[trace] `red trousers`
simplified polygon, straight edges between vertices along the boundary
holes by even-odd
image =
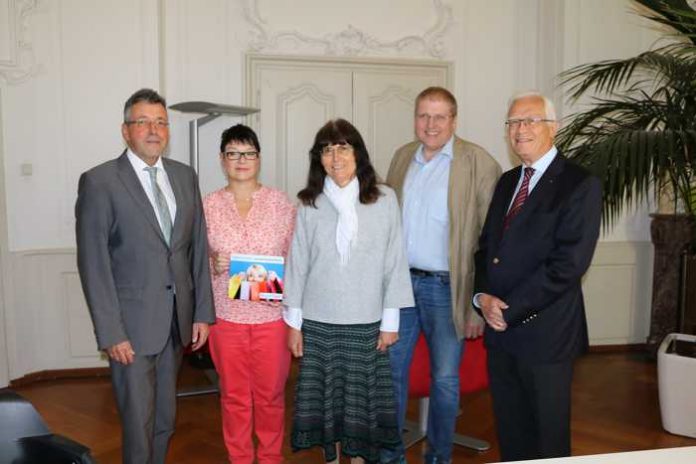
[[[287,329],[283,320],[260,324],[239,324],[217,319],[217,323],[211,326],[209,341],[211,355],[220,378],[220,388],[223,434],[230,462],[234,464],[251,464],[255,461],[252,437],[252,426],[258,441],[257,459],[259,464],[283,463],[282,448],[284,433],[284,388],[289,373],[290,355],[287,345]]]

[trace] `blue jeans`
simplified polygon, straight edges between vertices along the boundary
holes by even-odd
[[[416,307],[402,308],[400,315],[399,341],[389,348],[393,382],[398,411],[399,425],[403,428],[406,412],[408,393],[409,370],[415,346],[421,332],[425,335],[430,355],[431,378],[429,412],[428,419],[426,463],[451,463],[452,443],[459,406],[459,368],[464,346],[463,340],[458,339],[452,317],[450,284],[448,272],[433,276],[411,275]],[[382,451],[382,462],[389,462],[404,454],[403,444],[400,449]]]

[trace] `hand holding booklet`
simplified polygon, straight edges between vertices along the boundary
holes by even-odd
[[[282,301],[283,294],[284,260],[283,256],[276,256],[241,254],[232,254],[230,260],[228,294],[228,298],[250,301]]]

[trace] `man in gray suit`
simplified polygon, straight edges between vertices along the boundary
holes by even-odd
[[[76,212],[77,257],[82,286],[94,325],[98,346],[108,354],[114,391],[123,427],[123,462],[135,464],[165,463],[168,444],[174,429],[176,404],[176,380],[184,347],[191,343],[193,350],[200,348],[207,339],[209,325],[214,319],[208,262],[206,228],[196,174],[190,167],[162,157],[169,140],[169,126],[165,100],[154,90],[140,89],[126,101],[121,131],[128,147],[118,158],[104,163],[82,174],[79,182]]]

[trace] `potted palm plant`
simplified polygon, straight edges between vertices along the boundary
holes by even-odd
[[[651,233],[655,247],[652,312],[650,333],[647,343],[654,353],[665,334],[677,330],[681,295],[681,310],[691,288],[696,288],[696,284],[680,285],[680,281],[696,275],[696,225],[695,187],[696,183],[696,12],[686,0],[635,0],[642,8],[641,15],[666,27],[668,43],[627,59],[605,61],[579,65],[560,74],[561,85],[567,88],[571,104],[590,96],[590,105],[583,105],[584,110],[570,116],[558,135],[557,144],[564,153],[597,174],[603,182],[605,226],[610,227],[626,208],[650,197],[671,196],[674,206],[673,214],[653,214]]]

